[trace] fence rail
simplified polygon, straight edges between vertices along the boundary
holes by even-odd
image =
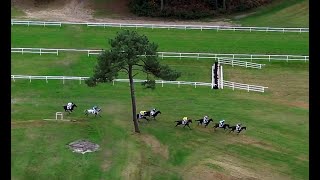
[[[225,87],[229,87],[233,89],[234,91],[234,89],[238,89],[247,90],[249,93],[249,91],[253,91],[264,92],[266,88],[267,88],[269,87],[260,86],[245,84],[239,83],[228,81],[223,81],[223,86]]]
[[[48,26],[57,26],[61,27],[63,23],[63,25],[85,25],[88,27],[116,27],[123,28],[127,27],[136,28],[149,28],[156,29],[154,28],[171,29],[181,29],[185,30],[189,29],[204,30],[214,30],[219,31],[223,30],[236,31],[248,31],[252,32],[252,31],[275,32],[293,32],[304,33],[309,32],[309,28],[285,28],[263,27],[240,27],[234,26],[236,27],[228,26],[218,26],[196,25],[187,25],[153,24],[140,24],[118,23],[100,23],[86,22],[82,23],[76,22],[53,22],[39,21],[35,21],[17,20],[11,19],[11,25],[24,25],[31,26],[29,25]]]
[[[179,52],[157,52],[158,56],[163,59],[164,58],[178,58],[180,59],[185,58],[206,59],[229,58],[240,60],[268,60],[269,62],[272,60],[293,61],[309,61],[309,56],[297,55],[273,55],[251,54],[226,54],[204,53],[199,53]],[[103,50],[99,50],[77,49],[63,49],[41,48],[11,48],[11,52],[14,53],[34,53],[42,55],[43,54],[54,54],[59,55],[60,52],[83,52],[87,54],[88,56],[92,55],[96,55],[100,54]]]
[[[48,83],[48,80],[63,80],[63,85],[65,82],[65,80],[78,80],[80,84],[85,80],[89,78],[90,77],[84,77],[64,76],[41,76],[21,75],[11,75],[11,79],[15,82],[18,79],[28,79],[31,83],[33,79],[34,80],[38,80],[40,79],[42,80],[46,80],[46,83]],[[224,86],[226,87],[230,87],[234,90],[235,89],[241,89],[249,91],[264,92],[267,87],[252,85],[233,82],[227,81],[223,81]],[[191,85],[195,87],[200,86],[205,86],[212,87],[212,83],[198,82],[177,81],[169,81],[157,80],[155,81],[158,85],[160,83],[163,88],[164,84],[174,84],[178,85],[179,88],[180,86],[181,85]],[[113,82],[113,86],[115,82],[125,82],[129,83],[129,79],[114,79]],[[134,82],[143,82],[147,80],[134,79]]]
[[[11,20],[11,24],[12,26],[15,25],[25,25],[30,26],[30,25],[45,26],[43,27],[48,26],[57,26],[61,27],[63,23],[61,22],[53,22],[37,21],[25,21]]]
[[[265,65],[266,64],[261,64],[244,61],[241,61],[229,58],[218,58],[218,63],[222,64],[226,64],[234,66],[240,66],[248,68],[254,68],[261,69],[263,65],[264,67]]]

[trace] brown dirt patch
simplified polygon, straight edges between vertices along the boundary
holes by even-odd
[[[304,102],[300,101],[292,101],[277,99],[269,99],[266,101],[272,101],[276,103],[280,103],[279,104],[288,106],[301,108],[308,109],[309,109],[309,103]]]
[[[255,167],[255,169],[251,168],[240,162],[232,158],[223,157],[222,159],[216,160],[211,159],[207,160],[207,162],[215,164],[221,167],[226,170],[226,172],[230,177],[230,179],[253,179],[258,180],[262,179],[267,180],[273,180],[275,179],[280,180],[284,180],[291,179],[287,177],[273,172],[270,172],[270,168],[268,167]]]
[[[100,167],[103,172],[106,172],[108,170],[112,163],[111,159],[112,155],[112,151],[106,148],[104,147],[106,147],[105,144],[107,143],[105,139],[104,139],[101,144],[102,145],[100,146],[105,148],[100,148],[103,150],[100,155],[101,155],[100,157],[102,158],[102,162]]]
[[[55,61],[54,64],[59,65],[66,67],[70,66],[74,61],[72,59],[68,59],[68,60],[63,59],[61,60]]]
[[[28,128],[41,127],[49,124],[48,123],[48,122],[52,122],[54,121],[37,120],[29,120],[19,121],[11,120],[11,129],[18,128]],[[76,119],[76,121],[69,121],[71,122],[63,121],[57,121],[54,123],[66,123],[79,124],[83,124],[83,122],[86,122],[82,119]],[[69,118],[64,118],[67,119]],[[73,120],[75,120],[74,118]]]
[[[231,144],[239,143],[245,145],[250,145],[267,150],[275,152],[279,152],[282,150],[277,150],[276,147],[275,147],[268,143],[261,141],[256,140],[247,136],[239,134],[240,135],[233,134],[234,136],[238,136],[235,138],[231,138],[227,141]]]
[[[271,98],[267,98],[260,96],[261,97],[255,96],[246,96],[246,99],[250,99],[259,100],[267,102],[271,102],[277,104],[293,107],[303,108],[305,109],[309,109],[309,106],[308,99],[305,99],[308,101],[294,101],[294,99],[292,100],[280,99],[285,95],[275,92],[272,94],[275,95]],[[242,98],[244,97],[240,96],[242,97],[238,96],[238,97]]]
[[[103,160],[101,166],[102,171],[105,172],[108,170],[111,165],[112,161],[110,160],[109,160],[112,154],[111,151],[107,150],[106,149],[103,153]]]
[[[309,104],[304,102],[298,101],[296,102],[290,102],[288,103],[289,105],[301,108],[309,109]]]
[[[167,160],[168,160],[169,156],[169,154],[168,147],[164,145],[163,145],[154,137],[150,135],[145,134],[141,134],[143,135],[140,135],[141,140],[149,146],[151,146],[152,151],[155,153],[160,155]]]
[[[141,177],[139,177],[139,172],[140,170],[138,166],[139,166],[139,164],[132,162],[130,162],[122,172],[121,175],[121,179],[128,180],[137,179],[141,179]]]
[[[109,113],[112,114],[116,114],[125,112],[126,108],[125,110],[125,106],[117,102],[113,101],[114,102],[110,102],[110,104],[100,107],[102,108],[102,111],[104,111],[109,114]]]
[[[123,145],[127,150],[128,148],[128,154],[130,151],[130,154],[127,159],[126,167],[122,170],[121,175],[121,179],[127,180],[136,179],[141,179],[142,171],[144,164],[142,163],[144,158],[143,153],[138,151],[133,151],[129,149],[131,149],[135,148],[135,147],[134,143],[126,142],[123,141]]]
[[[40,127],[46,124],[46,122],[42,120],[34,120],[20,121],[16,121],[10,120],[12,121],[11,124],[11,128],[18,128],[33,127]]]
[[[274,167],[269,164],[261,163],[256,163],[248,158],[248,162],[241,160],[235,157],[230,154],[216,154],[210,158],[206,158],[201,161],[192,161],[193,163],[188,164],[187,167],[183,168],[183,179],[192,180],[196,177],[200,180],[215,179],[227,180],[244,179],[258,180],[262,179],[267,180],[271,180],[275,179],[280,180],[286,180],[291,179],[284,174],[279,173],[277,167]]]
[[[25,102],[27,102],[27,99],[21,98],[12,98],[11,96],[11,104],[17,104]]]
[[[188,180],[194,180],[195,178],[193,177],[197,177],[196,179],[199,180],[210,180],[208,179],[217,180],[229,180],[236,179],[231,176],[229,176],[211,169],[207,167],[202,165],[203,166],[198,166],[194,167],[189,171],[185,174],[183,179]]]
[[[91,7],[92,5],[90,1],[86,0],[71,0],[67,1],[57,0],[52,3],[51,3],[47,6],[43,7],[39,7],[31,6],[30,5],[26,6],[23,4],[18,4],[17,7],[19,7],[25,11],[26,15],[27,16],[23,18],[32,19],[46,20],[53,21],[78,21],[82,19],[87,21],[89,20],[93,20]]]
[[[296,158],[303,161],[309,161],[309,156],[307,155],[301,155]]]

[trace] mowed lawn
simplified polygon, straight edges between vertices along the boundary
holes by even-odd
[[[154,42],[159,45],[158,51],[183,52],[199,52],[222,53],[234,53],[257,54],[278,54],[309,55],[309,33],[297,33],[265,32],[227,31],[205,30],[185,30],[173,29],[169,30],[165,29],[152,29],[138,28],[136,31],[147,36],[151,42]],[[12,47],[56,48],[98,49],[105,49],[109,48],[108,39],[115,37],[116,33],[121,28],[87,27],[83,25],[64,25],[61,27],[52,27],[32,26],[28,27],[19,25],[15,25],[11,27],[11,43]]]
[[[238,177],[248,179],[309,179],[309,144],[308,119],[309,87],[309,64],[304,62],[258,61],[267,65],[262,69],[249,69],[224,65],[225,80],[265,86],[269,87],[266,93],[249,92],[227,88],[223,90],[212,90],[208,87],[181,85],[158,85],[155,90],[144,89],[139,83],[135,84],[138,110],[146,110],[155,107],[163,112],[154,120],[140,123],[141,134],[133,133],[130,93],[128,83],[103,84],[91,89],[78,81],[68,81],[63,85],[61,80],[31,80],[17,80],[11,83],[12,116],[11,138],[12,142],[12,179],[43,179],[49,177],[56,179],[195,179],[234,178]],[[11,65],[11,74],[44,75],[90,76],[96,61],[95,57],[86,57],[86,55],[65,53],[58,56],[48,55],[12,54]],[[183,73],[179,80],[190,81],[211,82],[211,70],[212,60],[172,59],[165,59],[160,61]],[[222,119],[233,125],[240,122],[249,129],[239,135],[226,133],[219,129],[214,131],[211,124],[206,128],[198,126],[194,121],[191,126],[192,130],[180,127],[174,127],[174,121],[186,116],[194,120],[202,118],[206,114],[213,118],[215,123]],[[96,153],[77,154],[68,149],[66,144],[82,138],[98,143],[102,149]],[[73,114],[64,116],[69,119],[79,120],[76,122],[51,122],[43,121],[44,118],[54,118],[54,113],[62,110],[62,106],[71,100],[79,106]],[[85,117],[83,110],[98,104],[102,109],[102,117]],[[145,79],[144,75],[140,73],[136,78]],[[123,73],[119,78],[127,78]]]
[[[273,3],[269,5],[261,7],[257,9],[252,10],[252,12],[247,12],[243,18],[235,19],[235,22],[239,23],[243,26],[276,27],[290,27],[297,28],[304,27],[309,28],[309,0],[278,0]]]

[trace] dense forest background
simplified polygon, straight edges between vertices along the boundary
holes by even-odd
[[[196,19],[206,17],[214,16],[222,14],[227,14],[244,11],[264,5],[269,3],[273,0],[130,0],[130,8],[132,12],[136,14],[141,16],[162,17],[172,17],[182,19]]]

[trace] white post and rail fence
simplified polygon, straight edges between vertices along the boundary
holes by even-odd
[[[197,25],[184,25],[162,24],[142,24],[120,23],[106,23],[84,22],[69,22],[37,21],[19,20],[11,19],[11,26],[17,25],[34,26],[44,26],[42,27],[51,26],[55,26],[62,27],[62,25],[84,25],[88,27],[101,27],[105,28],[107,27],[130,28],[140,28],[163,29],[180,29],[184,30],[193,29],[204,31],[203,30],[227,31],[241,31],[256,32],[260,31],[265,32],[280,32],[284,33],[288,32],[303,33],[309,33],[309,28],[300,27],[296,28],[266,27],[252,27],[230,26],[219,26]]]
[[[290,61],[302,61],[306,62],[309,61],[309,56],[303,55],[274,55],[252,54],[230,54],[208,53],[203,53],[197,52],[199,53],[179,52],[157,52],[159,58],[177,58],[181,59],[183,58],[204,59],[212,59],[225,58],[219,60],[223,63],[228,63],[228,57],[230,61],[230,59],[243,60],[251,60],[249,61],[258,60],[267,60],[270,62],[271,60]],[[73,52],[86,53],[88,57],[91,55],[96,55],[100,54],[103,50],[76,49],[64,49],[42,48],[11,48],[11,53],[19,53],[23,54],[30,53],[42,55],[45,54],[54,54],[58,56],[61,52]],[[231,63],[238,63],[240,62],[233,61]]]
[[[232,67],[237,66],[241,66],[247,68],[252,68],[261,69],[263,69],[261,68],[265,66],[265,64],[261,64],[245,61],[236,60],[231,58],[218,58],[218,63],[221,64],[231,65]]]
[[[80,83],[90,77],[84,77],[64,76],[41,76],[21,75],[11,75],[11,78],[14,83],[15,81],[21,79],[28,79],[31,84],[32,80],[45,80],[47,84],[49,80],[62,80],[62,81],[64,85],[66,80],[75,80],[79,81],[79,85]],[[224,88],[225,87],[229,87],[233,89],[233,90],[237,89],[241,89],[246,90],[249,92],[251,91],[260,92],[265,92],[265,91],[268,87],[259,86],[246,84],[239,83],[228,81],[223,80],[221,79],[220,83],[222,83]],[[201,82],[197,82],[177,81],[172,81],[156,80],[156,84],[161,84],[161,87],[164,87],[164,84],[171,84],[178,85],[179,88],[182,85],[191,85],[197,88],[197,86],[207,86],[212,88],[214,86],[212,82],[211,83]],[[115,82],[124,82],[129,83],[129,79],[114,79],[112,83],[115,84]],[[147,80],[134,79],[134,83],[144,82]]]

